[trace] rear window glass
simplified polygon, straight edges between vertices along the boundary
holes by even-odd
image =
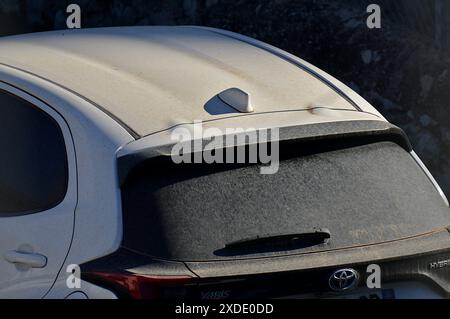
[[[150,160],[135,169],[122,187],[124,215],[124,246],[149,255],[165,259],[190,261],[215,260],[308,252],[371,244],[414,236],[450,224],[449,211],[439,194],[408,152],[392,142],[381,142],[297,157],[294,144],[281,147],[281,160],[278,173],[271,175],[260,175],[260,165],[236,165],[174,164],[169,161]],[[248,238],[262,237],[286,234],[307,233],[318,228],[328,228],[332,236],[328,243],[312,247],[293,247],[271,251],[238,252],[225,249],[226,244]],[[284,153],[287,146],[291,150]]]

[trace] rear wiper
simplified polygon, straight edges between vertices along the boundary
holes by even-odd
[[[247,249],[270,248],[268,247],[279,248],[293,246],[297,248],[304,248],[326,243],[331,238],[331,234],[329,230],[325,228],[317,229],[311,232],[304,233],[290,234],[275,235],[260,237],[259,236],[232,242],[225,245],[225,249],[230,250]]]

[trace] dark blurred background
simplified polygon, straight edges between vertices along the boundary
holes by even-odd
[[[450,195],[450,85],[450,67],[449,32],[450,0],[296,0],[236,1],[224,0],[159,0],[155,1],[133,0],[92,0],[78,1],[44,0],[0,0],[0,35],[6,35],[66,28],[66,8],[68,4],[75,3],[81,5],[82,28],[93,27],[133,25],[164,25],[197,24],[227,29],[260,39],[294,54],[312,63],[336,77],[354,89],[381,111],[389,120],[403,128],[409,136],[416,151],[426,163],[448,196]],[[382,12],[382,29],[369,29],[366,25],[366,8],[371,3],[380,4]]]

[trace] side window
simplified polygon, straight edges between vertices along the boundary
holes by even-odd
[[[0,90],[0,217],[17,214],[27,214],[47,210],[56,206],[64,199],[67,189],[68,178],[67,159],[63,135],[56,121],[49,115],[32,104],[9,93]]]

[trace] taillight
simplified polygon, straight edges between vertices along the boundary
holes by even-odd
[[[193,283],[193,278],[188,276],[157,276],[120,273],[92,272],[83,274],[83,279],[98,285],[111,289],[120,296],[126,295],[134,299],[176,298],[185,297],[186,291],[186,287],[185,285]]]

